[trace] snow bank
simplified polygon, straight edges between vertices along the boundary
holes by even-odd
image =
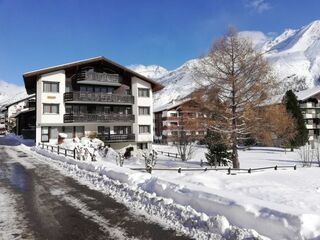
[[[146,173],[133,171],[127,168],[121,167],[109,162],[82,162],[54,154],[38,147],[34,147],[32,150],[44,156],[48,159],[61,161],[60,165],[70,173],[77,176],[82,176],[81,179],[88,179],[93,182],[95,187],[101,187],[118,200],[128,205],[133,206],[136,211],[140,212],[146,212],[149,216],[153,216],[154,220],[197,239],[235,239],[236,235],[238,239],[246,239],[260,236],[256,231],[238,227],[231,225],[225,217],[219,214],[209,215],[204,212],[195,210],[192,205],[202,204],[198,200],[198,193],[192,194],[190,190],[169,182],[165,181]],[[210,203],[206,203],[208,208]]]
[[[152,215],[159,210],[163,216],[170,217],[173,213],[175,221],[179,221],[184,232],[192,236],[203,236],[199,232],[195,233],[191,229],[189,220],[177,215],[181,214],[189,216],[192,212],[192,226],[198,230],[214,234],[214,239],[227,238],[237,231],[244,233],[246,237],[258,235],[255,231],[246,229],[254,229],[261,234],[274,239],[305,239],[316,238],[320,236],[320,207],[317,201],[320,191],[320,185],[318,179],[320,168],[300,168],[296,171],[292,170],[263,171],[252,174],[227,175],[221,172],[210,171],[206,172],[183,172],[179,174],[175,172],[153,171],[152,175],[131,170],[127,167],[140,165],[133,161],[125,161],[125,167],[115,166],[115,157],[117,153],[110,148],[104,161],[92,162],[81,162],[59,156],[38,148],[33,148],[36,152],[64,163],[63,167],[76,174],[97,174],[105,180],[112,181],[126,187],[126,191],[133,191],[140,196],[132,199],[132,195],[126,196],[130,201],[137,200],[141,209]],[[293,152],[285,152],[281,149],[267,148],[254,148],[254,150],[239,152],[241,162],[244,167],[254,167],[287,164],[299,164],[297,153]],[[158,166],[167,166],[182,167],[198,165],[205,152],[205,148],[196,148],[195,159],[185,162],[169,160],[162,156],[158,161]],[[156,146],[156,148],[173,152],[174,148],[170,146]],[[157,206],[158,202],[171,202],[174,206]],[[166,208],[174,212],[164,213]]]

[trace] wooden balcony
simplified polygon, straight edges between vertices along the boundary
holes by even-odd
[[[121,95],[102,93],[81,92],[66,92],[68,93],[64,93],[64,102],[79,102],[83,103],[88,102],[88,103],[107,104],[134,104],[134,97],[131,95]]]
[[[97,137],[98,138],[104,142],[107,143],[118,142],[135,141],[135,134],[102,134],[98,134]]]
[[[103,123],[122,122],[126,122],[133,123],[135,119],[134,115],[130,114],[119,114],[115,113],[109,114],[83,114],[79,113],[79,114],[72,113],[70,114],[65,114],[64,117],[64,123],[87,123],[92,122]]]
[[[119,74],[102,72],[95,72],[95,71],[92,67],[88,67],[88,68],[83,69],[77,73],[75,77],[76,77],[78,83],[85,84],[103,85],[116,86],[120,86],[122,81],[122,77]]]

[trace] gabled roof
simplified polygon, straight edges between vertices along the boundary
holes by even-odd
[[[166,104],[159,107],[155,108],[153,112],[156,113],[156,112],[160,112],[168,110],[170,110],[179,106],[187,102],[191,101],[191,98],[182,98],[184,99],[176,100],[172,101]]]
[[[296,92],[293,93],[297,96],[297,100],[299,101],[303,101],[307,100],[312,97],[318,94],[320,94],[320,86],[317,86],[312,88]],[[285,95],[285,93],[283,94],[273,96],[265,101],[261,106],[267,106],[281,103],[282,102]]]
[[[157,91],[163,88],[163,86],[157,82],[138,73],[119,64],[111,60],[106,58],[103,56],[99,56],[97,57],[91,58],[72,62],[54,66],[46,68],[36,70],[24,73],[23,76],[25,84],[26,89],[28,93],[34,91],[34,86],[35,88],[33,81],[36,81],[38,76],[49,73],[61,70],[65,70],[65,69],[98,62],[100,61],[108,63],[118,68],[139,78],[152,84],[153,90]]]
[[[315,86],[317,87],[312,88],[297,92],[295,92],[295,94],[297,97],[299,101],[304,101],[308,99],[309,98],[314,97],[312,96],[316,95],[320,93],[320,86]]]
[[[32,95],[29,95],[26,97],[13,102],[7,103],[9,104],[4,105],[5,108],[7,108],[13,105],[17,104],[26,100],[31,99],[35,97],[35,94],[30,94]]]

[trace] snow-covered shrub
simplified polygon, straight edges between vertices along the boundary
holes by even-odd
[[[142,156],[144,157],[145,161],[145,167],[147,172],[151,173],[152,169],[156,164],[157,160],[157,156],[159,154],[154,150],[150,151],[149,153],[149,151],[145,151]]]
[[[318,164],[319,168],[320,166],[320,140],[318,137],[314,144],[314,158]]]
[[[314,151],[309,143],[303,146],[298,149],[298,153],[303,164],[303,166],[311,166],[312,162],[314,158]]]

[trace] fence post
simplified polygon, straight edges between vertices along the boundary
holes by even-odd
[[[74,148],[73,153],[73,158],[76,159],[76,148]]]
[[[251,173],[252,169],[250,167],[248,170],[248,173],[252,174]]]
[[[57,147],[57,152],[59,156],[59,144]]]
[[[53,146],[51,146],[51,152],[53,152]]]
[[[277,164],[274,168],[274,170],[277,170],[278,166],[277,168]]]
[[[168,157],[170,157],[170,153],[168,151],[167,155],[168,153]]]
[[[231,167],[229,167],[228,169],[228,173],[230,176],[231,172]]]
[[[178,168],[178,173],[181,173],[181,168]]]
[[[65,157],[67,157],[67,149],[65,149]]]
[[[298,169],[297,168],[296,164],[295,166],[294,164],[294,170]]]

